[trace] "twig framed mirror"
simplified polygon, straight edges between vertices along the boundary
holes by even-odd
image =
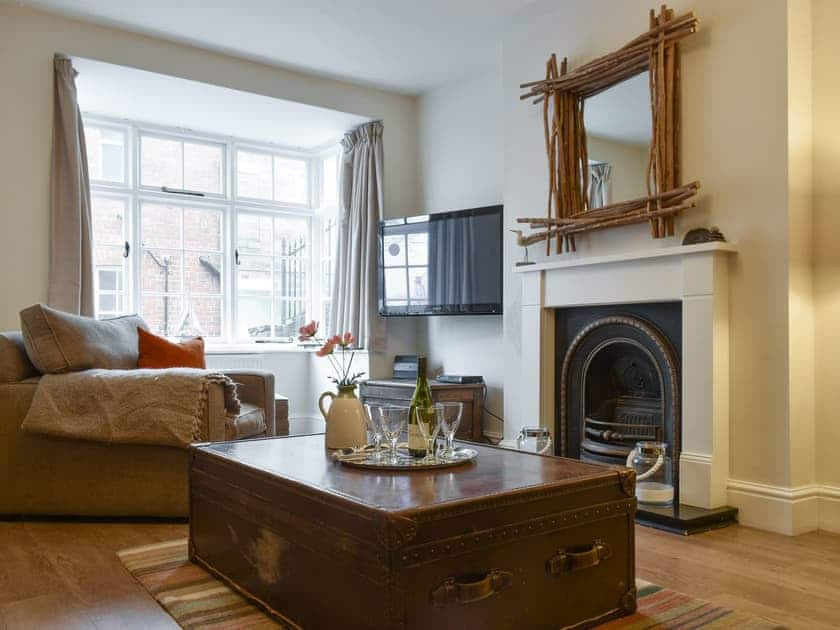
[[[521,84],[521,100],[530,100],[541,106],[548,168],[548,195],[546,216],[518,218],[516,222],[528,224],[533,231],[519,240],[521,246],[545,241],[548,255],[553,241],[556,253],[576,250],[575,236],[591,231],[649,221],[651,237],[661,238],[674,235],[674,219],[677,214],[693,206],[700,182],[680,185],[679,149],[680,75],[679,41],[697,30],[698,19],[690,12],[675,18],[673,10],[662,4],[659,13],[650,10],[648,30],[619,49],[571,70],[565,57],[559,65],[554,54],[547,60],[545,78]],[[613,179],[616,192],[621,187],[624,200],[612,202]],[[611,99],[620,113],[603,104]],[[620,163],[622,179],[620,187],[617,172]],[[640,106],[634,113],[630,107],[634,102]]]

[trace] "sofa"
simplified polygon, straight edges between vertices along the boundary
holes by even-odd
[[[92,517],[188,517],[188,478],[189,450],[166,446],[119,444],[51,437],[21,430],[22,425],[42,375],[29,359],[21,332],[0,332],[0,485],[0,515],[68,515]],[[202,431],[209,441],[216,441],[274,435],[274,378],[271,373],[242,370],[224,371],[236,384],[242,410],[235,418],[225,413],[222,385],[211,384],[202,420]]]

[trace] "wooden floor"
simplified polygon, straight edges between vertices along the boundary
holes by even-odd
[[[186,536],[186,524],[159,524],[26,522],[0,522],[0,628],[74,629],[79,628],[135,628],[146,630],[177,627],[149,595],[126,573],[114,552],[123,548]],[[793,628],[815,630],[840,627],[840,535],[814,533],[792,538],[735,526],[722,530],[686,538],[637,527],[637,573],[640,578],[716,602],[721,605],[748,610]]]

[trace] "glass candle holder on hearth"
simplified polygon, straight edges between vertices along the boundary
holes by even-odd
[[[516,439],[516,449],[545,455],[552,454],[552,441],[551,436],[547,428],[539,426],[534,427],[523,427]]]
[[[637,442],[635,447],[630,453],[627,460],[627,466],[634,469],[636,473],[636,497],[639,504],[655,506],[669,506],[673,504],[675,494],[672,459],[668,454],[666,443],[662,442],[643,441]]]

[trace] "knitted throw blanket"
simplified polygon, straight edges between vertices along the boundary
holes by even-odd
[[[224,374],[189,368],[176,368],[163,370],[138,369],[132,370],[108,370],[98,369],[55,375],[45,375],[41,378],[29,410],[22,425],[23,430],[59,437],[82,439],[110,443],[162,445],[186,448],[192,442],[206,440],[205,430],[209,387],[217,383],[223,386],[226,413],[233,417],[241,411],[235,383]]]

